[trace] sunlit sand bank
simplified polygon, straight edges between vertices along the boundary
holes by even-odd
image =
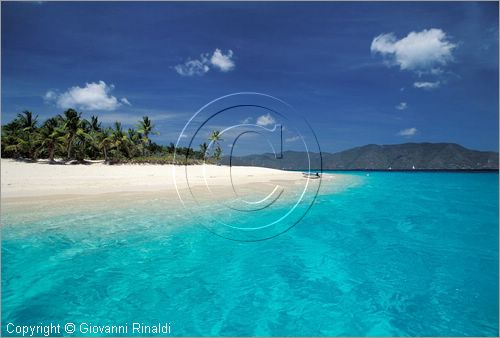
[[[64,206],[68,208],[86,203],[105,202],[101,206],[109,207],[122,205],[126,201],[144,201],[161,198],[172,207],[182,205],[178,196],[186,193],[187,189],[200,200],[210,200],[214,202],[236,195],[245,196],[265,196],[277,186],[281,187],[291,195],[301,194],[306,184],[310,184],[308,188],[316,189],[319,180],[308,180],[299,172],[295,172],[256,167],[235,167],[208,165],[179,166],[167,165],[106,165],[101,162],[95,162],[84,165],[52,165],[42,161],[35,163],[1,159],[1,187],[2,209],[7,210],[21,210],[27,206],[43,208]],[[324,175],[322,185],[329,182],[338,181],[339,175]]]

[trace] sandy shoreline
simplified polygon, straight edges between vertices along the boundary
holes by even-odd
[[[6,159],[1,159],[1,193],[2,207],[13,207],[17,209],[29,204],[34,205],[39,204],[54,205],[61,201],[78,203],[96,201],[101,199],[118,203],[122,200],[147,199],[160,197],[176,204],[180,203],[176,185],[180,192],[187,190],[186,174],[189,178],[189,187],[201,198],[213,198],[213,194],[222,198],[237,193],[243,195],[266,195],[277,185],[289,191],[301,192],[308,179],[303,178],[301,173],[256,167],[235,167],[208,165],[179,166],[167,165],[106,165],[99,162],[86,165],[51,165],[44,162],[30,163]],[[207,184],[211,188],[208,194]],[[333,176],[326,178],[331,181]]]
[[[90,195],[121,192],[134,192],[175,191],[175,184],[181,189],[186,188],[186,167],[182,166],[164,165],[106,165],[100,162],[84,165],[51,165],[44,162],[30,163],[6,159],[1,159],[1,193],[2,199],[21,197],[51,196],[58,195]],[[235,185],[258,184],[265,184],[277,180],[292,184],[297,180],[303,180],[301,173],[255,167],[233,167],[209,165],[195,165],[187,167],[187,173],[190,187],[202,186],[206,184],[218,186],[231,186],[231,176]]]

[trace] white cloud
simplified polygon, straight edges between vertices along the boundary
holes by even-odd
[[[275,124],[275,120],[268,112],[268,114],[260,116],[257,119],[256,124],[260,126],[266,126],[270,125]]]
[[[51,102],[57,99],[57,93],[55,91],[49,90],[49,92],[48,90],[44,96],[44,100],[47,102]]]
[[[121,102],[125,104],[131,106],[131,103],[129,102],[127,98],[124,97],[120,99],[120,103]]]
[[[441,82],[438,81],[434,82],[416,82],[412,85],[416,88],[431,90],[439,87],[440,83]]]
[[[247,124],[251,123],[252,119],[251,117],[248,117],[246,118],[239,123],[243,124]]]
[[[406,128],[408,129],[404,129],[398,132],[398,135],[401,136],[410,137],[415,135],[418,131],[416,128]]]
[[[220,49],[216,49],[210,59],[211,64],[216,67],[220,69],[223,72],[227,72],[233,69],[234,69],[235,65],[233,61],[232,60],[233,54],[232,50],[228,50],[228,53],[224,55],[222,51]]]
[[[287,138],[286,137],[285,142],[291,143],[289,142],[294,142],[299,140],[302,138],[299,136],[295,136]]]
[[[214,68],[219,70],[223,72],[229,72],[235,68],[235,64],[233,60],[233,52],[234,51],[230,50],[225,54],[217,47],[212,54],[206,53],[200,55],[199,59],[188,59],[185,63],[176,65],[174,68],[179,75],[186,76],[195,76],[193,75],[201,76],[208,72],[210,69]]]
[[[196,75],[200,76],[203,75],[210,70],[209,66],[207,65],[207,61],[208,59],[204,56],[202,55],[200,60],[189,60],[187,61],[183,64],[179,64],[174,67],[178,74],[182,75],[183,76],[191,76]]]
[[[405,110],[409,107],[408,106],[406,102],[402,102],[398,104],[395,108],[398,110]]]
[[[399,66],[401,70],[406,70],[415,71],[419,73],[431,73],[435,74],[441,72],[440,67],[444,66],[453,59],[452,51],[458,46],[449,41],[448,37],[444,31],[440,29],[433,28],[431,29],[426,29],[420,32],[411,32],[405,37],[398,40],[393,33],[382,34],[374,38],[371,45],[371,52],[380,54],[385,57],[390,66],[395,65]]]
[[[119,100],[109,93],[115,88],[112,84],[108,86],[104,81],[100,81],[97,83],[88,83],[83,87],[75,86],[60,94],[54,91],[50,90],[45,94],[44,99],[48,102],[55,102],[59,107],[64,109],[69,108],[78,108],[92,110],[100,110],[109,111],[114,110],[121,105],[120,101],[130,105],[130,103],[125,97]]]

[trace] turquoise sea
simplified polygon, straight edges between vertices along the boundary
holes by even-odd
[[[336,193],[319,195],[311,210],[300,223],[282,235],[270,240],[248,243],[226,240],[193,223],[189,215],[181,210],[163,207],[154,201],[131,208],[78,212],[39,217],[28,210],[20,216],[2,212],[2,334],[7,335],[6,324],[89,323],[96,325],[122,325],[140,322],[145,324],[170,323],[171,335],[192,336],[220,335],[249,336],[493,336],[499,335],[498,252],[498,173],[433,173],[361,172],[353,174],[338,174],[355,177],[358,183]]]

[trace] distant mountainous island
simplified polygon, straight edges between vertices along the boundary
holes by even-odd
[[[479,151],[468,149],[460,145],[452,143],[405,143],[394,145],[379,145],[371,144],[335,153],[322,153],[323,170],[330,170],[499,170],[499,152],[485,151]],[[229,162],[229,157],[224,157],[221,163],[239,166],[245,165],[284,169],[303,169],[308,167],[306,152],[285,151],[282,159],[276,159],[272,153],[234,157]],[[320,168],[320,157],[318,153],[310,154],[312,167]]]

